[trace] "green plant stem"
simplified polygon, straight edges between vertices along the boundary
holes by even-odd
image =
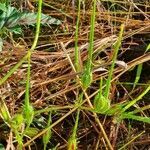
[[[80,107],[78,107],[77,112],[75,126],[74,124],[73,136],[76,137],[76,134],[78,126],[79,119],[80,111]],[[77,105],[81,106],[81,104],[83,101],[83,94],[82,92],[79,96],[78,100],[76,101]]]
[[[88,56],[87,61],[84,68],[84,74],[82,76],[81,81],[82,79],[82,84],[85,91],[88,88],[92,82],[93,78],[92,77],[92,67],[93,55],[94,39],[94,34],[95,22],[96,6],[96,0],[93,0],[92,12],[91,16],[90,29],[89,43],[88,50]]]
[[[28,50],[28,52],[16,65],[11,69],[10,70],[1,80],[0,78],[0,85],[2,85],[15,71],[21,66],[23,62],[29,58],[30,58],[32,50],[33,52],[35,48],[36,47],[39,35],[40,30],[40,26],[41,14],[42,4],[42,0],[39,0],[38,11],[37,17],[36,32],[34,41],[32,45],[31,49]]]
[[[135,89],[135,87],[136,87],[138,82],[139,82],[141,75],[143,67],[143,63],[142,63],[138,65],[137,68],[135,80],[133,85],[133,89]]]
[[[28,56],[27,54],[28,58],[27,56],[28,60],[28,66],[27,75],[26,88],[25,101],[25,105],[28,106],[29,106],[29,98],[30,84],[30,78],[31,70],[30,72],[31,68],[31,56],[32,50],[33,52],[37,44],[40,31],[41,14],[42,6],[42,0],[38,0],[38,10],[37,19],[36,28],[36,32],[35,36],[31,49],[28,50]]]
[[[69,109],[74,108],[74,105],[70,105],[66,106],[62,106],[58,107],[54,106],[49,106],[51,107],[40,110],[35,111],[35,113],[33,114],[37,115],[41,115],[39,114],[52,111],[57,111],[65,109]]]
[[[130,119],[143,122],[143,123],[147,123],[150,124],[150,117],[144,117],[135,115],[128,113],[123,113],[121,117],[121,119]]]
[[[90,26],[91,24],[90,33],[90,42],[88,50],[88,60],[87,65],[88,73],[90,74],[92,71],[92,59],[93,51],[94,41],[93,43],[94,39],[94,34],[95,22],[96,8],[96,0],[94,0],[92,13],[91,21]]]
[[[124,112],[136,103],[137,101],[141,100],[144,95],[148,93],[150,89],[150,84],[144,91],[144,92],[140,94],[137,98],[133,100],[128,104],[124,107],[122,112]]]
[[[105,93],[104,91],[104,96],[107,100],[108,99],[110,91],[111,81],[111,79],[113,74],[116,58],[117,60],[117,55],[120,47],[121,45],[122,35],[123,37],[124,23],[123,25],[122,23],[121,28],[118,40],[115,45],[114,48],[114,52],[112,64],[110,70],[106,84]]]
[[[98,118],[97,114],[93,112],[93,114],[95,118],[95,119],[98,124],[100,128],[107,143],[109,148],[111,149],[109,150],[113,150],[113,149],[110,142],[104,129],[102,124]],[[79,77],[77,73],[76,77],[77,75],[77,80],[79,83],[81,87],[86,98],[86,99],[81,105],[85,102],[87,101],[91,109],[93,109],[93,106],[90,100],[90,98],[87,94],[83,86],[82,82],[81,82]],[[66,55],[71,66],[74,71],[75,73],[76,71],[76,70],[73,64],[69,54],[67,53],[65,47],[61,41],[60,45],[61,43],[62,48],[64,51]],[[79,107],[76,107],[71,110],[75,109],[75,110]],[[97,93],[96,92],[92,95],[93,96],[95,96],[93,95]],[[42,132],[41,134],[43,134]]]
[[[14,67],[0,80],[0,85],[1,85],[14,73],[22,64],[28,57],[29,54],[27,53]]]
[[[51,129],[49,129],[43,136],[43,138],[44,150],[46,150],[47,146],[48,143],[51,137],[52,133]],[[50,112],[48,121],[47,126],[48,128],[52,122],[51,114],[52,115],[51,113],[53,112]]]
[[[79,0],[78,5],[78,12],[76,24],[75,38],[75,67],[78,73],[80,70],[81,70],[79,60],[80,62],[79,54],[80,56],[80,53],[78,47],[78,40],[79,26],[80,14],[81,0]]]
[[[37,17],[36,30],[35,38],[32,46],[30,50],[32,52],[35,48],[37,44],[40,31],[40,25],[41,19],[42,5],[42,0],[38,0],[38,10]]]
[[[55,122],[48,127],[46,128],[36,135],[31,139],[26,142],[23,146],[24,147],[25,147],[30,144],[30,143],[36,139],[40,136],[47,132],[47,131],[59,123],[63,120],[68,116],[74,112],[77,108],[78,107],[75,107],[72,109],[67,113]]]

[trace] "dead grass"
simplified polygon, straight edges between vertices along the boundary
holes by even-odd
[[[64,44],[66,51],[70,56],[73,62],[74,58],[74,45],[76,13],[77,13],[76,6],[76,2],[72,6],[72,1],[50,1],[45,0],[44,2],[54,7],[56,9],[53,9],[43,5],[43,12],[57,17],[63,21],[63,25],[56,27],[42,27],[37,49],[32,55],[31,68],[31,93],[30,97],[35,110],[45,109],[50,106],[61,107],[58,111],[53,113],[52,122],[54,124],[52,130],[53,134],[48,147],[51,148],[57,145],[57,149],[67,149],[67,142],[73,128],[76,109],[71,108],[73,106],[77,95],[77,88],[80,92],[81,88],[80,85],[75,82],[76,75],[81,76],[83,72],[75,73],[74,72],[71,67],[64,51],[60,44],[61,41]],[[147,1],[140,2],[132,1],[130,3],[127,1],[114,1],[116,7],[114,12],[111,11],[111,2],[103,1],[97,3],[97,11],[95,27],[94,58],[93,63],[96,65],[93,71],[94,81],[87,93],[92,103],[93,97],[98,88],[98,84],[97,82],[102,76],[107,77],[109,71],[94,71],[101,66],[108,70],[111,63],[113,50],[112,45],[117,39],[120,24],[125,22],[125,31],[121,48],[119,52],[118,59],[123,61],[127,64],[127,68],[121,68],[120,66],[116,66],[113,79],[111,92],[110,96],[113,104],[125,102],[134,97],[145,87],[141,85],[132,91],[132,86],[127,86],[124,84],[119,84],[119,82],[126,82],[133,83],[135,75],[135,66],[141,63],[144,63],[144,71],[142,74],[140,82],[142,83],[149,84],[150,52],[144,54],[147,44],[150,43],[150,6]],[[147,124],[129,120],[125,120],[118,124],[113,117],[98,115],[99,119],[102,123],[106,133],[114,149],[117,149],[130,141],[142,131],[146,131],[136,140],[131,142],[126,148],[131,150],[135,149],[144,150],[149,149],[150,138],[149,125]],[[27,61],[0,87],[1,97],[4,97],[12,116],[17,112],[21,111],[24,99],[27,68]],[[82,110],[80,117],[78,131],[78,149],[102,150],[107,149],[107,145],[104,140],[103,136],[91,112],[84,110]],[[26,54],[28,48],[32,43],[33,36],[32,29],[24,30],[24,37],[20,40],[14,36],[15,43],[12,45],[12,40],[8,39],[4,46],[0,56],[0,79]],[[91,1],[87,0],[85,3],[85,10],[82,8],[79,32],[79,47],[82,61],[81,68],[83,68],[83,65],[87,58],[88,37],[90,28],[90,14]],[[4,145],[11,144],[12,141],[5,141],[9,138],[13,138],[10,131],[5,127],[1,119],[0,135],[5,135],[0,137],[0,143],[3,143]],[[32,125],[40,130],[45,127],[45,121],[48,117],[46,112],[38,116],[36,116]],[[35,140],[35,143],[29,143],[27,138],[24,139],[25,146],[31,146],[31,149],[42,149],[42,141],[41,143],[40,133]],[[136,105],[137,107],[149,105],[149,95]],[[30,10],[29,4],[26,5],[22,4],[22,7]],[[150,111],[146,110],[143,115],[150,116]],[[31,1],[31,4],[36,8],[35,3]],[[40,118],[45,119],[40,123]],[[67,106],[71,107],[64,109],[62,108]],[[88,107],[87,102],[83,105]],[[132,67],[134,70],[130,71]]]

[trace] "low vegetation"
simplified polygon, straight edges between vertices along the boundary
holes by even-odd
[[[7,149],[50,149],[55,150],[60,149],[77,150],[75,149],[105,150],[103,149],[118,150],[149,150],[150,132],[149,128],[150,120],[150,78],[149,73],[150,63],[150,5],[148,0],[143,1],[133,0],[116,1],[114,0],[64,0],[50,1],[44,0],[32,1],[28,0],[17,2],[19,1],[0,0],[0,95],[0,150]]]

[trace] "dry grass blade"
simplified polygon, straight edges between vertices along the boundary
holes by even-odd
[[[48,131],[52,132],[51,137],[46,138],[45,146],[49,149],[67,149],[68,140],[71,136],[76,120],[78,121],[78,127],[76,130],[76,138],[74,142],[78,145],[78,149],[97,149],[102,150],[107,149],[146,149],[149,145],[149,130],[148,125],[150,113],[149,99],[150,95],[147,89],[143,95],[138,97],[139,93],[143,93],[150,81],[149,71],[150,63],[150,53],[148,49],[150,41],[150,11],[149,0],[139,1],[141,0],[127,0],[123,1],[117,0],[106,0],[96,1],[96,5],[94,30],[92,55],[91,72],[93,79],[86,92],[80,80],[84,73],[84,67],[89,58],[88,51],[90,44],[89,38],[90,30],[90,18],[92,14],[91,8],[93,4],[91,0],[80,0],[80,12],[78,12],[78,1],[72,0],[61,0],[53,1],[43,0],[43,13],[56,19],[61,20],[62,24],[58,26],[54,25],[48,26],[45,24],[41,26],[41,30],[36,49],[32,54],[30,66],[31,70],[30,83],[30,102],[34,108],[35,113],[31,126],[34,127],[32,134],[35,130],[37,132],[31,136],[27,135],[20,141],[24,148],[39,149],[43,149],[44,145],[42,142],[41,137]],[[15,134],[12,134],[13,130],[8,130],[9,120],[16,124],[18,120],[16,118],[22,117],[23,103],[25,95],[25,87],[28,63],[26,62],[27,55],[21,63],[21,67],[12,72],[0,84],[1,103],[0,116],[0,145],[6,148],[17,149]],[[3,49],[0,53],[0,82],[10,69],[15,65],[26,55],[27,51],[32,45],[34,34],[35,26],[22,26],[23,35],[14,35],[9,36],[11,31],[4,31],[7,36],[1,36],[4,42]],[[126,109],[121,121],[121,113],[119,117],[120,108],[112,114],[101,113],[93,111],[94,97],[99,93],[99,80],[103,77],[103,86],[100,88],[102,93],[109,75],[112,62],[114,63],[114,69],[111,76],[110,85],[108,94],[110,102],[110,109],[120,105],[122,110]],[[37,6],[36,1],[22,1],[19,3],[15,0],[10,5],[29,12],[36,12]],[[120,25],[125,23],[124,33],[121,46],[119,49],[117,59],[113,60],[114,45],[118,39],[117,36],[120,30]],[[74,53],[76,43],[78,46],[80,69],[77,71],[74,67],[75,58]],[[139,80],[133,90],[133,84],[136,73],[136,68],[139,64],[143,64]],[[24,127],[24,122],[19,121],[20,125],[17,132],[19,139]],[[80,105],[76,103],[81,93],[83,94],[83,100]],[[78,23],[78,32],[76,34],[76,23],[79,14],[81,19]],[[136,103],[129,108],[127,104],[136,99]],[[75,116],[80,109],[80,114],[78,119]],[[51,122],[47,124],[49,121],[49,114],[51,114]],[[78,33],[77,39],[77,44],[74,36]],[[2,31],[0,28],[0,36]]]

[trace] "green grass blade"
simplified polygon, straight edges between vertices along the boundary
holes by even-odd
[[[37,16],[36,31],[35,38],[32,46],[31,49],[28,50],[28,64],[27,77],[26,86],[25,99],[24,112],[24,116],[26,121],[27,127],[28,128],[32,122],[34,114],[34,110],[31,104],[30,103],[30,77],[31,71],[30,73],[31,67],[30,69],[31,63],[31,56],[32,52],[35,48],[37,44],[38,39],[40,30],[41,12],[42,8],[42,0],[39,0],[38,3],[38,12]]]
[[[146,95],[149,91],[150,89],[150,85],[143,91],[145,92],[143,92],[135,99],[130,102],[123,108],[122,112],[124,112],[132,106],[138,101],[142,99],[142,97]]]
[[[26,54],[13,68],[9,70],[9,72],[1,79],[0,80],[0,85],[1,85],[14,73],[22,64],[28,57],[28,54]]]
[[[46,130],[48,131],[43,135],[43,138],[44,150],[46,150],[47,145],[52,135],[52,133],[51,129]],[[52,123],[51,112],[50,113],[47,125],[48,128],[51,124]]]
[[[79,0],[78,5],[78,12],[76,24],[75,40],[75,67],[77,72],[79,72],[81,70],[80,65],[80,55],[79,57],[80,53],[78,47],[78,40],[79,26],[80,15],[81,9],[80,11],[81,7],[81,0]]]
[[[146,117],[138,116],[132,114],[126,113],[122,114],[122,117],[120,118],[125,119],[131,119],[143,122],[145,123],[149,123],[150,125],[150,117]]]
[[[134,82],[133,89],[135,88],[140,78],[142,72],[143,64],[139,64],[137,68],[136,77]],[[146,49],[145,54],[149,49],[150,51],[150,44],[149,44]]]
[[[109,73],[108,78],[106,84],[105,90],[104,93],[104,97],[107,99],[109,99],[109,95],[110,91],[111,81],[112,77],[115,64],[115,60],[116,62],[118,52],[121,45],[122,38],[124,29],[124,24],[122,24],[121,27],[119,36],[117,41],[114,46],[114,53],[112,61],[112,63]]]
[[[146,52],[150,50],[150,43],[147,47],[145,52]]]
[[[39,5],[37,17],[37,21],[36,32],[34,41],[32,46],[30,50],[31,51],[33,51],[35,48],[38,40],[40,29],[40,25],[41,15],[42,1],[43,0],[39,0]],[[15,71],[21,66],[24,61],[28,59],[29,56],[30,58],[30,53],[28,52],[14,67],[1,79],[0,80],[0,85],[2,85]]]
[[[133,85],[133,89],[134,89],[139,81],[140,77],[142,72],[143,64],[141,64],[137,66],[137,68],[135,80]]]
[[[94,39],[94,34],[95,22],[96,6],[96,0],[93,0],[93,5],[91,19],[90,27],[91,25],[90,32],[90,36],[89,41],[90,39],[89,43],[88,52],[88,59],[86,64],[84,73],[82,77],[82,80],[83,88],[86,89],[89,87],[92,81],[92,59],[93,51],[94,41],[93,43]]]
[[[1,99],[0,102],[0,116],[7,125],[9,125],[11,118],[9,111],[6,104],[5,103],[3,99]]]
[[[71,149],[76,150],[77,148],[77,132],[79,121],[80,112],[80,108],[78,108],[77,111],[75,123],[73,130],[73,132],[68,142],[68,150],[73,150]],[[75,105],[80,105],[82,103],[83,99],[83,94],[82,92],[79,96],[78,100],[77,100]]]
[[[88,57],[87,66],[88,72],[91,72],[92,68],[92,57],[93,53],[94,39],[94,34],[95,22],[96,8],[96,0],[92,1],[95,2],[93,4],[93,8],[92,12],[91,21],[90,26],[91,24],[90,33],[90,38],[89,41],[90,39],[89,43],[90,41],[89,45],[88,52]]]
[[[80,109],[77,109],[77,112],[76,119],[74,127],[73,132],[68,142],[68,150],[76,150],[77,148],[77,131],[79,119],[80,111]]]

